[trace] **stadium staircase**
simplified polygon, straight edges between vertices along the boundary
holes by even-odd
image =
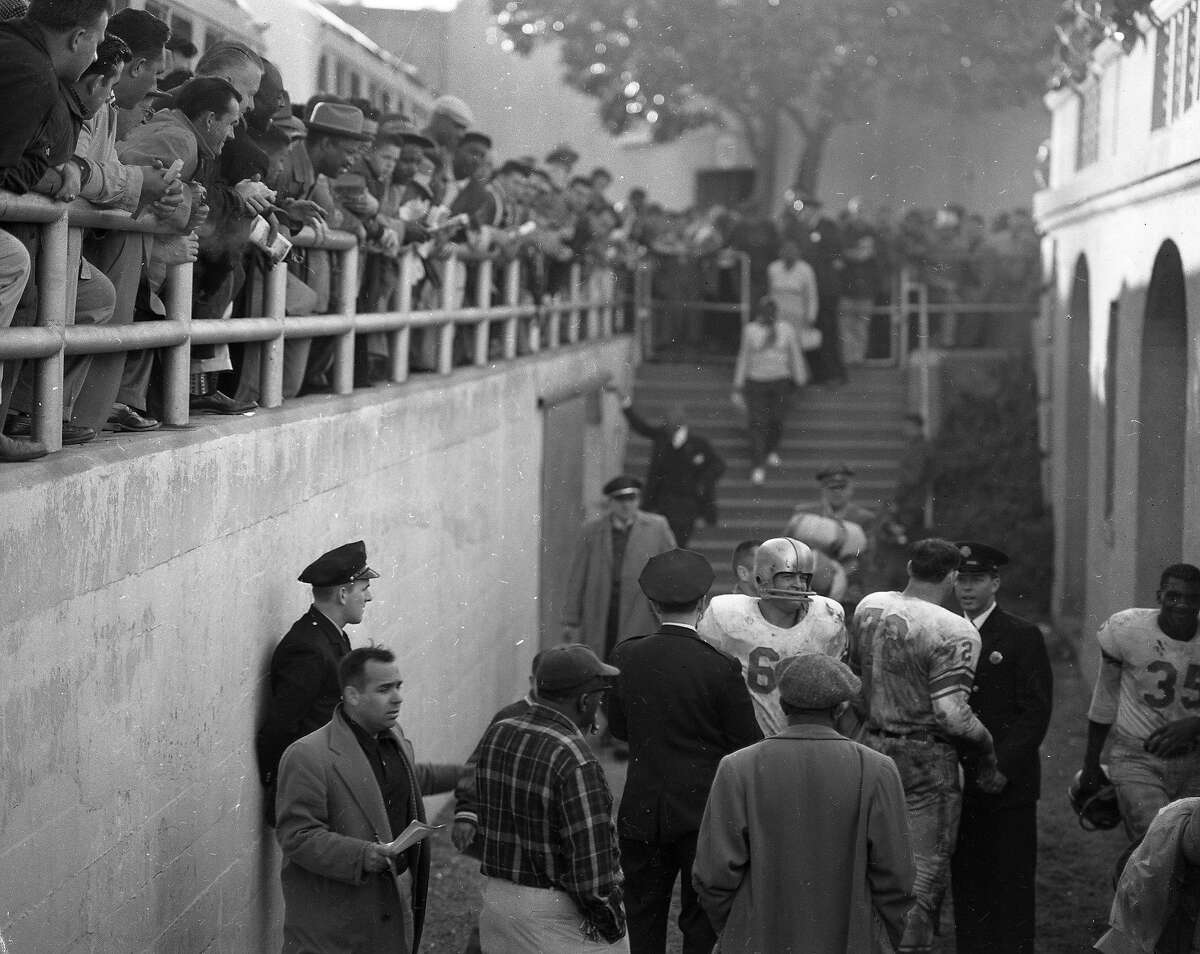
[[[698,527],[689,546],[708,557],[718,574],[714,592],[725,592],[733,586],[730,556],[735,546],[744,539],[769,537],[781,532],[796,505],[819,498],[815,474],[826,461],[845,461],[856,473],[856,502],[874,508],[890,498],[896,483],[899,461],[905,446],[902,424],[906,411],[904,371],[894,367],[851,368],[851,383],[837,390],[804,388],[795,398],[780,449],[782,466],[768,470],[765,484],[755,487],[750,481],[750,464],[743,415],[730,404],[732,364],[718,361],[700,366],[694,363],[643,363],[638,369],[634,390],[634,407],[648,420],[655,423],[671,402],[682,402],[688,411],[690,427],[710,440],[728,465],[718,489],[719,523],[716,527]],[[626,453],[626,471],[644,478],[649,459],[650,441],[630,432]]]

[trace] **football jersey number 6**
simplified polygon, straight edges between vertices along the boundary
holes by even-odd
[[[769,693],[777,687],[777,679],[774,666],[781,658],[778,652],[768,647],[757,647],[749,653],[747,661],[747,685],[752,691],[764,694]]]
[[[1144,693],[1142,698],[1151,707],[1161,709],[1169,706],[1175,701],[1178,672],[1172,664],[1163,660],[1156,660],[1146,665],[1147,672],[1160,674],[1157,686],[1157,694]],[[1185,709],[1200,709],[1200,665],[1190,664],[1187,668],[1182,688],[1195,694],[1190,698],[1182,697],[1180,701]]]

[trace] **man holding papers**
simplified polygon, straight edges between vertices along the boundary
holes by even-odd
[[[340,661],[338,672],[342,698],[329,723],[289,746],[279,766],[276,834],[283,853],[282,882],[285,904],[283,954],[347,954],[362,950],[415,954],[419,947],[429,878],[429,850],[422,837],[429,829],[416,829],[417,842],[404,846],[413,836],[398,838],[412,822],[425,823],[422,796],[451,790],[464,769],[459,765],[416,765],[411,746],[398,727],[402,680],[393,653],[377,646],[354,649]]]

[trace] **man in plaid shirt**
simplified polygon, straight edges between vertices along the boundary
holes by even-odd
[[[600,951],[629,952],[622,898],[623,880],[613,816],[613,798],[603,770],[588,746],[581,730],[591,727],[604,694],[612,685],[619,670],[603,664],[589,648],[575,643],[546,651],[538,665],[535,702],[527,712],[492,724],[480,744],[475,776],[479,823],[483,836],[484,905],[479,922],[482,948],[492,954],[589,954]]]

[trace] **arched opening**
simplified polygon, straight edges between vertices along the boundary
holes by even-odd
[[[1092,392],[1090,378],[1090,347],[1091,327],[1089,270],[1086,258],[1082,254],[1075,264],[1066,319],[1066,374],[1065,378],[1066,422],[1064,441],[1065,496],[1063,502],[1063,539],[1059,541],[1061,571],[1059,613],[1070,616],[1080,616],[1085,603],[1087,574],[1090,451],[1089,440]]]
[[[1138,569],[1138,601],[1149,601],[1157,587],[1159,573],[1165,565],[1181,560],[1186,427],[1187,323],[1185,281],[1179,249],[1169,240],[1161,246],[1156,257],[1148,290],[1142,337],[1139,410],[1137,551],[1130,555]]]

